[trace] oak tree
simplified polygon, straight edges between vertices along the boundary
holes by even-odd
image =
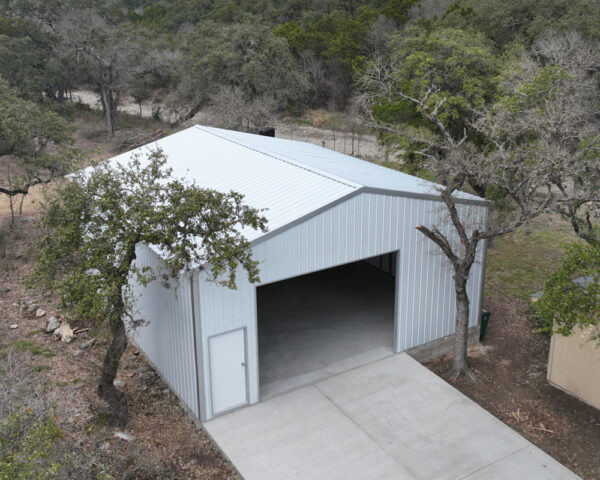
[[[72,170],[79,158],[78,152],[71,147],[72,139],[68,123],[55,113],[31,101],[20,98],[17,90],[8,86],[0,76],[0,168],[2,168],[0,179],[0,193],[8,196],[11,209],[15,199],[27,195],[33,186],[48,183]]]
[[[245,204],[242,195],[234,192],[224,193],[201,188],[192,183],[172,178],[165,155],[160,151],[152,151],[146,156],[134,155],[127,164],[103,163],[75,175],[51,192],[45,203],[41,223],[44,234],[39,244],[33,281],[61,295],[64,303],[71,306],[78,317],[91,323],[107,325],[113,337],[105,355],[97,392],[110,406],[113,424],[122,425],[127,422],[127,398],[113,384],[127,341],[126,327],[135,328],[143,320],[137,313],[130,283],[131,278],[144,284],[167,272],[174,279],[197,266],[206,268],[207,278],[234,289],[238,270],[245,270],[251,283],[259,280],[257,262],[252,259],[250,244],[241,232],[243,228],[266,230],[266,221],[259,211]],[[141,244],[156,248],[164,259],[162,272],[136,266],[136,247]]]

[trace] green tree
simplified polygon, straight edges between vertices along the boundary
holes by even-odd
[[[51,192],[44,206],[41,226],[45,232],[38,246],[35,271],[31,280],[60,294],[66,304],[72,304],[77,316],[91,323],[108,325],[112,334],[112,339],[105,355],[97,392],[111,407],[113,424],[122,425],[127,422],[127,403],[124,394],[113,386],[122,353],[127,345],[126,320],[133,329],[143,320],[137,317],[134,298],[129,287],[132,276],[144,285],[162,273],[135,266],[136,248],[139,244],[157,247],[164,257],[164,270],[175,277],[199,265],[209,264],[208,277],[230,288],[235,288],[238,269],[245,270],[251,283],[258,280],[257,263],[252,259],[250,245],[239,229],[246,227],[266,230],[266,220],[254,209],[244,204],[242,196],[236,193],[222,193],[197,187],[172,178],[164,155],[158,150],[145,157],[135,156],[125,165],[100,164],[93,169],[83,171]]]
[[[361,103],[371,124],[394,141],[396,147],[415,157],[421,166],[440,183],[440,197],[446,208],[445,218],[431,226],[416,226],[418,230],[440,248],[453,268],[456,297],[456,339],[452,369],[454,376],[469,374],[467,354],[467,332],[470,304],[466,287],[479,244],[510,232],[557,205],[568,205],[579,200],[581,192],[597,196],[600,180],[599,164],[596,159],[600,139],[593,116],[585,114],[588,95],[575,96],[580,79],[566,74],[557,66],[535,64],[536,52],[517,61],[517,68],[506,63],[496,96],[486,95],[485,82],[478,81],[479,68],[489,60],[471,55],[472,64],[467,70],[463,60],[451,58],[441,73],[429,56],[411,52],[390,62],[372,61],[360,79],[362,90]],[[463,209],[458,191],[473,188],[495,202],[490,224],[477,224]],[[596,184],[596,188],[571,188],[585,174]],[[472,83],[468,74],[472,68],[475,74]]]
[[[600,34],[600,26],[597,20],[600,14],[600,4],[595,0],[583,0],[575,2],[568,0],[548,0],[541,2],[534,0],[468,0],[454,3],[458,7],[447,12],[441,24],[464,29],[474,29],[488,37],[498,49],[506,49],[516,42],[521,43],[528,47],[532,46],[538,38],[550,30],[560,34],[575,29],[585,37],[598,38]]]
[[[0,63],[0,73],[11,86],[18,88],[22,96],[30,100],[41,101],[44,97],[60,102],[65,101],[67,93],[81,77],[74,57],[62,49],[60,37],[56,35],[59,18],[66,13],[67,6],[65,0],[55,0],[44,2],[21,0],[0,0]]]
[[[490,43],[483,35],[450,28],[436,28],[410,27],[405,34],[396,36],[392,41],[392,52],[389,62],[393,69],[394,88],[411,98],[424,98],[434,85],[436,90],[436,97],[428,95],[428,108],[433,107],[438,97],[446,99],[436,115],[454,137],[460,138],[466,130],[475,136],[470,124],[474,110],[481,108],[492,100],[496,94],[497,80],[501,64]],[[402,123],[428,131],[437,131],[438,126],[421,114],[419,105],[405,97],[400,95],[381,100],[374,106],[373,113],[379,122],[391,124]],[[396,136],[393,131],[382,130],[380,134],[381,140],[388,144],[396,144],[404,153],[404,169],[410,173],[415,173],[421,168],[424,157],[415,153],[421,146],[405,135]],[[481,195],[486,194],[473,182],[472,186]]]
[[[31,187],[41,184],[47,184],[56,178],[70,172],[78,160],[78,153],[70,146],[72,141],[69,125],[57,114],[33,102],[19,98],[19,91],[10,87],[0,76],[0,166],[4,169],[0,178],[0,193],[8,196],[12,200],[17,197],[27,195]]]
[[[132,28],[120,22],[121,18],[114,19],[109,12],[88,8],[86,9],[73,9],[63,17],[57,27],[58,34],[65,50],[77,58],[87,77],[97,89],[105,116],[108,134],[112,137],[115,132],[115,118],[119,96],[139,87],[140,78],[170,76],[171,58],[168,47],[161,38],[140,28]]]
[[[29,99],[39,101],[50,80],[46,77],[48,59],[51,54],[51,48],[48,36],[43,34],[33,25],[22,20],[11,20],[0,16],[0,73],[10,86],[19,88],[21,93]]]
[[[407,20],[407,15],[409,11],[412,7],[418,3],[418,0],[388,0],[384,6],[382,7],[381,12],[384,16],[390,19],[395,21],[399,25],[404,25]]]
[[[236,88],[245,96],[244,101],[251,102],[264,96],[272,98],[282,107],[301,96],[306,87],[306,80],[296,65],[285,40],[276,36],[267,28],[252,24],[222,25],[212,22],[203,22],[193,32],[184,36],[180,49],[181,56],[176,68],[176,86],[170,96],[170,102],[174,107],[182,110],[184,119],[190,118],[209,102],[210,97],[224,87]]]
[[[363,6],[357,9],[353,16],[339,11],[320,16],[317,20],[306,24],[296,21],[292,21],[281,24],[274,29],[275,34],[285,38],[295,55],[303,59],[306,67],[306,59],[311,58],[319,62],[323,74],[312,75],[310,79],[314,94],[322,94],[321,98],[317,97],[312,99],[312,103],[322,103],[331,101],[339,107],[344,107],[351,92],[354,69],[363,60],[368,48],[367,41],[371,26],[377,18],[377,11]],[[314,67],[307,70],[309,74],[315,70]]]

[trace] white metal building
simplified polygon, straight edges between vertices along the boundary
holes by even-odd
[[[260,263],[260,285],[249,284],[243,274],[239,275],[237,291],[206,281],[201,270],[181,278],[177,289],[166,289],[157,281],[145,287],[135,286],[140,314],[149,323],[132,333],[133,339],[195,416],[203,421],[241,406],[258,402],[261,397],[259,350],[269,344],[269,337],[262,338],[259,349],[258,289],[289,279],[364,260],[389,274],[391,295],[389,342],[385,347],[391,352],[398,352],[453,334],[455,303],[451,268],[436,246],[414,228],[419,225],[435,225],[443,231],[452,231],[445,217],[445,211],[433,184],[405,174],[307,143],[198,126],[194,126],[141,149],[161,147],[175,176],[194,179],[198,185],[222,191],[236,191],[244,194],[248,204],[265,210],[269,229],[268,233],[244,231],[252,244],[254,256]],[[476,326],[480,317],[485,251],[484,245],[473,268],[469,289],[472,311],[470,326]],[[460,213],[479,229],[487,223],[487,205],[481,198],[460,192]],[[369,305],[342,314],[342,322],[335,326],[335,338],[341,338],[344,330],[365,323],[364,332],[371,332]],[[160,269],[160,255],[151,248],[139,245],[137,262]],[[345,302],[337,298],[323,315],[323,329]],[[296,331],[302,330],[303,319],[291,312]],[[360,338],[354,338],[348,349],[360,349]],[[278,328],[286,326],[286,315],[279,314]],[[290,298],[290,310],[303,308],[294,304],[294,291]],[[112,159],[125,162],[133,151]],[[320,350],[306,346],[312,358]],[[355,290],[352,299],[361,302]],[[307,276],[304,285],[310,285],[311,277]],[[334,342],[322,349],[335,348]],[[284,349],[286,333],[281,336]]]

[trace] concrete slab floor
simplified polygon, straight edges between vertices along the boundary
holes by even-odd
[[[371,479],[462,480],[506,480],[511,479],[546,480],[572,480],[578,477],[406,354],[400,353],[348,371],[206,422],[204,426],[246,480],[323,479],[367,480]]]
[[[365,263],[358,262],[260,287],[257,291],[260,379],[261,399],[290,389],[392,354],[394,321],[394,278]]]

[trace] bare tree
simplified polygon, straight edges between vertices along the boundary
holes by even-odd
[[[367,31],[366,42],[367,50],[370,55],[381,54],[390,48],[389,44],[392,33],[397,32],[397,27],[394,21],[382,15],[380,15],[371,25],[368,32]]]
[[[444,108],[447,100],[433,82],[419,98],[407,94],[396,73],[400,65],[376,59],[360,80],[362,94],[358,100],[369,125],[398,138],[403,138],[415,145],[414,154],[420,157],[425,168],[434,173],[440,184],[439,195],[446,208],[446,219],[453,227],[451,234],[445,234],[441,224],[429,226],[420,225],[415,227],[439,247],[452,265],[456,295],[455,345],[452,371],[454,379],[463,374],[471,375],[467,359],[467,336],[470,305],[466,287],[478,247],[482,242],[513,231],[548,210],[554,204],[558,194],[555,186],[584,174],[586,167],[579,162],[598,147],[598,136],[576,147],[576,157],[567,158],[563,153],[554,151],[543,130],[549,126],[542,121],[530,125],[527,120],[534,111],[540,112],[539,103],[552,112],[554,100],[545,88],[560,88],[558,79],[544,77],[545,72],[538,69],[538,75],[525,81],[502,101],[485,111],[473,112],[462,132],[453,131],[447,126]],[[473,225],[468,217],[460,213],[460,190],[467,189],[471,185],[477,185],[481,191],[493,193],[497,200],[490,225]],[[413,105],[423,122],[420,126],[384,121],[374,113],[382,102],[397,102],[398,98]],[[566,199],[574,199],[572,192],[566,189],[560,192]],[[578,135],[585,136],[585,129],[579,125]],[[521,101],[523,91],[529,92],[525,102]]]
[[[247,132],[257,132],[262,128],[268,126],[271,122],[274,113],[277,109],[277,102],[274,98],[266,96],[262,97],[258,97],[251,100],[247,98],[241,88],[237,87],[226,86],[220,88],[216,93],[210,96],[209,105],[203,112],[209,117],[209,122],[217,127],[230,129]]]
[[[560,156],[563,162],[574,167],[574,175],[569,178],[556,177],[553,182],[560,194],[553,206],[553,210],[569,220],[576,234],[589,244],[600,246],[600,231],[598,227],[600,216],[600,190],[599,186],[600,166],[600,42],[584,39],[577,31],[559,35],[547,34],[534,45],[534,59],[539,63],[549,63],[558,78],[557,87],[552,93],[552,98],[540,105],[539,109],[530,109],[513,128],[518,128],[524,123],[534,126],[539,133],[539,141],[543,148],[554,156]]]

